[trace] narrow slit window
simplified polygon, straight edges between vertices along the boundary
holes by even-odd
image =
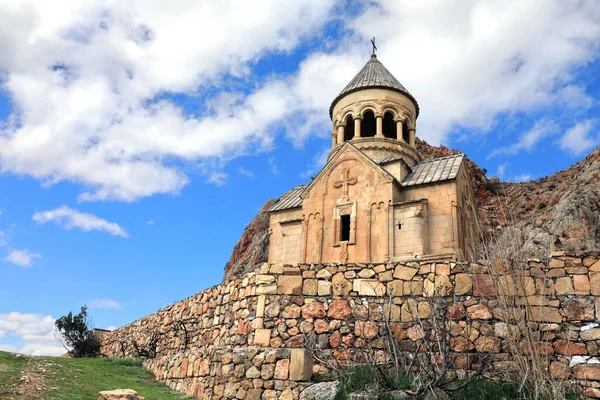
[[[341,218],[341,230],[340,228],[341,236],[340,241],[349,241],[350,239],[350,215],[342,215]]]

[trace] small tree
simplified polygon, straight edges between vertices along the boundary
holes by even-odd
[[[77,358],[86,357],[93,357],[98,355],[100,350],[100,339],[94,334],[91,320],[88,316],[87,311],[87,307],[83,305],[79,314],[75,315],[70,311],[68,315],[63,316],[56,320],[55,325],[57,338],[70,354]]]

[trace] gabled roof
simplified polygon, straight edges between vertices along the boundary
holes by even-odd
[[[365,65],[332,102],[329,112],[331,118],[333,113],[333,109],[336,103],[343,97],[348,94],[362,89],[371,88],[382,88],[389,89],[400,92],[410,98],[414,104],[416,109],[417,118],[419,114],[419,107],[416,100],[407,90],[385,67],[377,58],[376,55],[372,55],[370,59]]]
[[[464,153],[452,156],[427,160],[423,161],[415,166],[412,171],[400,184],[404,187],[413,186],[455,179],[464,159]],[[327,167],[327,164],[310,184],[305,184],[297,186],[284,194],[277,203],[272,206],[268,211],[273,212],[297,208],[302,206],[303,200],[301,196],[317,179]],[[358,149],[350,143],[346,141],[345,145],[363,155],[366,161],[377,167],[380,172],[386,175],[396,182],[395,178],[387,171],[380,167],[379,165],[389,162],[395,161],[402,158],[392,157],[376,163],[367,157]],[[332,161],[342,152],[341,148],[336,155]]]
[[[357,154],[359,159],[363,160],[366,164],[372,166],[375,171],[377,171],[389,181],[399,183],[391,174],[357,148],[349,141],[346,141],[332,158],[328,160],[327,164],[325,166],[314,178],[311,183],[307,185],[307,186],[300,196],[305,199],[312,188],[322,177],[325,173],[336,165],[336,161],[347,151],[351,151]]]
[[[302,199],[300,196],[301,194],[308,185],[309,184],[304,184],[296,187],[287,192],[280,198],[278,202],[273,205],[268,211],[271,212],[297,208],[302,206]]]
[[[455,179],[458,173],[460,167],[464,159],[464,153],[452,156],[422,161],[414,167],[412,172],[402,181],[401,185],[404,187],[437,182],[447,180]]]

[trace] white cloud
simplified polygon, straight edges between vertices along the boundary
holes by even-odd
[[[54,336],[54,325],[55,319],[49,315],[45,316],[37,314],[29,314],[17,312],[12,312],[7,314],[0,314],[0,331],[6,332],[12,336],[17,336],[22,343],[18,346],[7,344],[0,344],[0,349],[10,351],[34,355],[59,355],[63,354],[67,351],[60,346]]]
[[[7,237],[6,233],[5,233],[2,231],[0,231],[0,247],[3,247],[7,245],[8,244]]]
[[[572,154],[579,155],[588,150],[594,147],[600,143],[600,135],[591,136],[590,133],[594,125],[594,120],[586,120],[576,124],[576,125],[566,131],[564,135],[560,138],[559,143],[560,147]]]
[[[124,306],[119,302],[115,300],[105,299],[99,298],[101,299],[96,299],[92,300],[89,304],[89,308],[92,309],[114,309],[121,310]]]
[[[3,259],[6,261],[22,267],[28,267],[32,265],[35,259],[41,258],[41,255],[37,253],[33,253],[26,249],[22,250],[11,250],[9,254]]]
[[[497,171],[497,176],[501,179],[503,178],[506,172],[506,170],[509,164],[510,163],[506,162],[498,166]]]
[[[558,132],[558,126],[554,121],[544,120],[536,121],[532,128],[520,137],[517,142],[510,146],[499,148],[490,154],[488,158],[503,154],[511,155],[515,155],[523,151],[531,151],[541,140]]]
[[[572,79],[571,70],[595,58],[600,36],[600,4],[596,1],[530,0],[497,0],[457,2],[386,0],[365,3],[357,17],[344,17],[343,37],[326,45],[327,52],[311,53],[292,76],[275,76],[263,83],[249,76],[252,64],[269,52],[290,52],[308,36],[320,35],[327,20],[338,13],[334,1],[307,0],[285,3],[276,0],[180,2],[177,7],[161,2],[146,3],[107,1],[16,2],[0,0],[1,19],[8,22],[0,28],[0,69],[5,71],[4,87],[17,110],[0,135],[0,169],[5,172],[33,176],[48,185],[65,180],[82,184],[85,189],[79,198],[84,201],[113,199],[129,201],[159,193],[177,193],[190,181],[181,164],[194,164],[217,158],[227,160],[246,152],[272,148],[276,127],[284,127],[288,138],[299,146],[310,134],[326,137],[329,126],[327,110],[332,99],[367,60],[370,36],[378,36],[379,57],[418,100],[422,110],[417,135],[435,145],[446,139],[453,126],[487,130],[499,114],[534,111],[563,105],[569,107],[589,107],[592,99]],[[198,115],[187,114],[162,94],[181,93],[199,97],[217,92],[221,93],[200,107]],[[227,178],[218,163],[215,170],[200,170],[212,184],[224,184]],[[228,93],[232,75],[254,89],[248,94]]]
[[[279,173],[279,168],[276,162],[276,161],[275,157],[269,157],[268,160],[268,164],[273,175],[278,175]]]
[[[238,172],[242,175],[247,177],[251,179],[253,179],[255,176],[254,172],[252,172],[252,171],[242,167],[238,167]]]
[[[18,352],[18,348],[16,346],[5,344],[0,344],[0,351],[11,352],[15,353]]]
[[[153,220],[149,220],[145,223],[148,225],[154,225],[155,223],[155,221]]]
[[[533,179],[531,175],[529,174],[521,174],[516,176],[510,181],[517,182],[528,182],[532,180]]]
[[[301,175],[302,178],[309,178],[319,172],[326,163],[327,162],[327,158],[330,152],[331,152],[331,148],[328,147],[323,149],[314,156],[311,164],[307,168]]]
[[[126,238],[129,236],[125,229],[118,224],[113,222],[109,222],[92,214],[79,212],[64,205],[53,210],[37,212],[33,215],[32,219],[39,224],[43,224],[48,222],[53,221],[66,229],[78,228],[86,232],[94,230],[103,231],[115,236],[120,236]]]
[[[111,325],[107,327],[106,330],[112,331],[117,329],[118,327]]]
[[[270,142],[266,128],[279,119],[285,110],[283,82],[274,82],[247,96],[225,95],[214,101],[215,108],[202,110],[200,118],[188,115],[166,98],[154,99],[165,93],[184,93],[197,97],[228,87],[228,76],[247,78],[250,65],[269,52],[289,52],[307,36],[316,35],[334,9],[334,0],[300,0],[283,4],[277,0],[179,1],[176,6],[159,1],[140,3],[108,0],[41,2],[0,0],[2,26],[0,30],[0,70],[5,71],[4,87],[16,108],[7,128],[0,132],[0,169],[5,172],[30,175],[48,184],[67,180],[83,184],[87,189],[79,196],[82,201],[114,199],[128,201],[158,193],[177,193],[190,180],[177,166],[178,162],[191,162],[210,157],[230,157],[244,152],[247,146]],[[223,183],[222,175],[214,174],[209,179],[218,185]]]

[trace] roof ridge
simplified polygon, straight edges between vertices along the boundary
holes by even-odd
[[[378,60],[376,55],[372,55],[369,60],[336,97],[331,104],[329,112],[332,118],[333,108],[340,99],[346,95],[359,90],[367,88],[381,88],[393,90],[401,93],[407,96],[414,103],[416,111],[417,118],[419,114],[419,107],[417,101],[389,70]]]

